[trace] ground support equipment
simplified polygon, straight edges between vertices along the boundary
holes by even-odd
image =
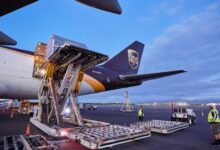
[[[49,143],[43,136],[37,135],[28,136],[22,135],[18,135],[16,136],[9,136],[1,137],[0,140],[0,149],[9,150],[21,150],[25,149],[26,150],[55,150],[58,148],[53,144]]]
[[[130,127],[136,129],[134,128],[142,129],[140,128],[149,129],[153,132],[164,134],[168,134],[176,131],[184,129],[189,127],[189,124],[184,122],[169,121],[163,120],[151,120],[153,121],[140,122],[134,123],[130,125]]]
[[[130,102],[129,95],[128,97],[128,92],[126,89],[125,94],[125,100],[120,110],[122,112],[134,112],[134,109],[131,103]]]
[[[77,103],[77,96],[83,77],[85,70],[86,70],[94,66],[107,60],[108,58],[107,56],[70,43],[59,42],[60,38],[55,40],[54,38],[55,42],[51,42],[50,41],[51,45],[47,45],[47,50],[53,49],[46,61],[40,65],[34,65],[41,67],[34,70],[45,70],[45,74],[41,77],[42,78],[42,83],[40,89],[38,93],[39,104],[38,121],[49,125],[51,124],[56,125],[60,127],[65,127],[62,118],[61,113],[67,100],[70,100],[71,106],[72,116],[75,124],[82,126],[84,125]],[[62,45],[52,45],[55,43],[65,43]],[[54,46],[56,48],[54,51]]]
[[[69,132],[67,136],[69,137],[69,139],[75,140],[79,140],[82,145],[90,149],[101,149],[109,147],[113,147],[113,146],[138,140],[144,139],[149,137],[151,136],[151,132],[149,130],[141,129],[133,129],[129,127],[117,125],[107,125],[109,126],[97,127],[85,127],[77,128]]]

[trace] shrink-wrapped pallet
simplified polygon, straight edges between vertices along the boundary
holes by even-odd
[[[61,37],[54,34],[50,37],[50,38],[47,45],[46,59],[47,59],[60,47],[66,44],[69,45],[74,45],[78,47],[85,48],[86,48],[86,45],[81,43],[77,42]]]

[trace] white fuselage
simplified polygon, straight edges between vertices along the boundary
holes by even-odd
[[[10,48],[6,48],[0,47],[0,98],[7,99],[36,99],[38,94],[38,90],[39,90],[41,84],[41,80],[36,78],[32,77],[34,61],[34,56],[29,54],[24,53],[17,51],[11,50]],[[79,95],[89,94],[95,92],[94,87],[91,83],[97,82],[99,82],[98,81],[91,77],[85,74],[83,78],[83,79],[79,93]],[[100,91],[102,90],[106,90],[104,89],[100,89]],[[90,80],[94,81],[90,82]]]

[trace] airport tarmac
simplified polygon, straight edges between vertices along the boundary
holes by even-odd
[[[207,118],[208,108],[194,108],[194,110],[197,115],[197,124],[186,129],[172,133],[168,135],[164,135],[152,133],[151,137],[143,140],[116,146],[108,149],[119,150],[154,150],[207,150],[219,150],[220,146],[214,146],[210,144],[212,141],[212,137],[209,126],[207,122]],[[112,124],[125,125],[130,125],[130,123],[137,122],[137,112],[131,113],[124,113],[120,112],[120,106],[99,106],[97,110],[93,111],[86,110],[82,110],[82,115],[86,118],[91,119],[108,122]],[[29,120],[28,116],[15,113],[13,118],[10,118],[11,114],[10,112],[5,112],[4,114],[1,110],[0,115],[0,136],[13,135],[24,134]],[[170,120],[171,108],[169,107],[153,107],[148,106],[144,108],[145,116],[145,120],[159,119],[162,120]],[[71,142],[73,143],[58,145],[59,149],[68,149],[87,150],[77,142]],[[36,129],[32,127],[32,133],[37,133]],[[204,112],[204,116],[201,115],[202,111]]]

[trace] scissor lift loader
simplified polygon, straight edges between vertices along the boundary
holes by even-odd
[[[108,58],[107,56],[96,52],[94,52],[69,42],[63,43],[58,39],[52,37],[53,43],[50,39],[50,45],[47,46],[47,51],[49,50],[51,51],[46,53],[51,54],[46,58],[44,63],[35,70],[41,70],[39,71],[45,70],[45,74],[42,75],[43,79],[40,89],[38,93],[38,97],[40,102],[40,105],[37,119],[42,123],[51,124],[49,123],[55,124],[60,127],[63,127],[63,122],[61,112],[67,99],[71,99],[70,100],[74,114],[74,123],[80,126],[83,126],[83,120],[80,114],[79,109],[77,105],[77,94],[81,84],[84,73],[84,71],[94,66],[107,60]],[[62,45],[58,46],[55,44],[53,44],[57,42],[58,43],[62,43]]]

